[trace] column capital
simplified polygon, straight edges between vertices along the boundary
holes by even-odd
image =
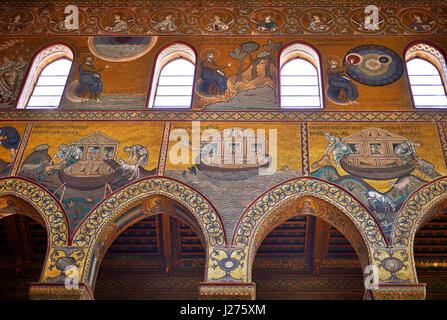
[[[426,294],[426,283],[420,283],[418,284],[379,284],[379,289],[370,289],[370,297],[374,300],[425,300]]]
[[[254,300],[256,292],[256,287],[255,283],[229,283],[231,282],[223,283],[225,282],[217,283],[204,283],[199,283],[199,289],[200,299],[205,300]]]
[[[31,300],[94,300],[93,295],[89,287],[85,284],[78,284],[78,288],[67,289],[64,283],[32,283],[29,290],[29,296]]]

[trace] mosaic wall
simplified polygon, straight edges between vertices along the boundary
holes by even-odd
[[[381,7],[378,16],[378,26],[373,29],[365,28],[364,22],[369,13],[365,13],[365,6],[372,4],[365,2],[355,6],[351,3],[345,7],[331,7],[332,3],[324,7],[289,7],[285,5],[272,7],[234,7],[230,6],[217,8],[190,6],[184,4],[160,7],[140,6],[121,8],[93,6],[86,4],[79,8],[79,28],[74,30],[67,28],[64,22],[71,12],[65,13],[64,5],[27,8],[1,8],[0,17],[0,29],[4,34],[14,35],[27,33],[60,35],[61,34],[140,34],[231,34],[235,35],[260,34],[310,35],[327,34],[361,34],[365,35],[384,34],[422,34],[445,33],[447,29],[447,19],[446,8],[433,6],[438,5],[432,1],[427,8],[415,8],[407,5]],[[377,1],[374,5],[381,6]]]
[[[285,36],[277,37],[262,35],[237,37],[225,36],[189,36],[187,41],[177,36],[111,36],[35,38],[0,38],[0,61],[0,108],[7,110],[14,108],[32,57],[43,48],[54,43],[65,43],[72,48],[75,56],[60,108],[67,110],[146,110],[150,93],[155,87],[152,81],[154,61],[165,48],[180,41],[192,47],[196,53],[196,68],[191,109],[198,111],[279,111],[279,54],[290,45],[307,46],[319,56],[317,63],[321,65],[322,105],[326,110],[361,111],[394,110],[413,110],[412,102],[402,54],[406,46],[416,40],[429,41],[438,46],[445,47],[444,37],[428,36],[357,38],[349,36],[332,39],[326,36],[305,38],[304,43],[301,37]]]

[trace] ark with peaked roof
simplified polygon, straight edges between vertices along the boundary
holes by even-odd
[[[61,181],[71,188],[81,190],[89,190],[96,189],[102,186],[106,186],[107,183],[118,175],[116,159],[118,151],[119,142],[99,132],[95,132],[89,135],[72,142],[71,145],[76,146],[82,153],[79,160],[71,165],[64,168],[59,171],[59,177]]]
[[[341,139],[350,146],[352,153],[344,156],[340,163],[343,168],[349,173],[363,178],[377,180],[388,180],[405,176],[415,169],[414,165],[397,156],[394,152],[397,146],[409,140],[404,137],[395,134],[379,128],[369,128]]]

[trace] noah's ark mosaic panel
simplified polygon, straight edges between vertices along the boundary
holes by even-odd
[[[43,186],[56,196],[63,206],[67,214],[72,230],[76,227],[89,212],[100,202],[113,192],[134,181],[156,174],[163,127],[163,123],[151,122],[149,131],[146,123],[107,122],[107,124],[100,122],[78,122],[74,123],[54,122],[40,122],[34,124],[21,163],[18,175],[33,181]],[[123,130],[126,126],[130,130]]]

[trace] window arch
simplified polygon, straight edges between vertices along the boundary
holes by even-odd
[[[412,44],[405,50],[405,59],[409,84],[415,108],[447,108],[447,82],[446,78],[447,72],[447,65],[443,54],[436,47],[424,42]]]
[[[53,109],[59,107],[64,90],[71,68],[74,56],[73,52],[67,45],[61,44],[54,44],[45,48],[35,55],[33,60],[16,106],[19,109],[35,109],[48,108]]]
[[[279,89],[280,93],[279,97],[280,101],[280,107],[286,109],[296,109],[319,108],[323,108],[323,95],[321,73],[321,67],[320,58],[317,52],[308,45],[300,43],[293,43],[283,49],[280,55],[280,66]]]
[[[148,100],[148,108],[190,108],[191,106],[196,64],[196,55],[193,49],[188,45],[181,43],[175,43],[161,50],[157,57],[152,77],[151,91]]]

